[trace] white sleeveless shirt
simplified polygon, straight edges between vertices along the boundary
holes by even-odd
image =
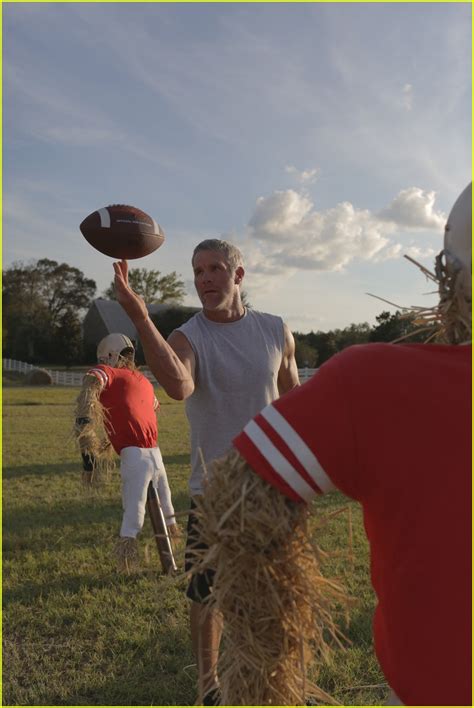
[[[201,494],[204,473],[200,451],[209,473],[211,461],[221,456],[230,449],[232,441],[251,418],[278,396],[277,380],[284,350],[284,328],[282,319],[276,316],[247,309],[240,320],[228,323],[217,323],[210,320],[201,311],[178,329],[188,340],[194,352],[196,363],[194,392],[186,401],[186,410],[191,432],[191,464],[190,491],[192,495]]]

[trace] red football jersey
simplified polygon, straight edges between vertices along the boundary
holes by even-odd
[[[155,397],[153,387],[149,380],[138,371],[132,371],[126,368],[115,368],[100,364],[88,371],[88,375],[93,375],[101,382],[102,390],[99,400],[107,412],[107,429],[110,441],[116,452],[120,453],[123,448],[133,446],[141,448],[151,448],[157,446],[158,432],[155,411],[158,403]]]
[[[471,346],[460,346],[371,344],[348,348],[325,363],[309,382],[266,407],[233,442],[241,454],[262,477],[296,501],[306,501],[334,487],[361,503],[371,552],[371,576],[378,602],[373,623],[377,657],[391,687],[406,705],[471,705],[471,411],[470,406]]]

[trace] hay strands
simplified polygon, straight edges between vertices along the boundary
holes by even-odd
[[[339,584],[322,577],[309,534],[307,507],[288,500],[256,475],[234,450],[225,458],[213,463],[203,497],[197,499],[197,510],[202,540],[209,546],[208,550],[195,549],[196,566],[194,573],[213,566],[216,571],[209,607],[218,611],[223,617],[223,638],[218,667],[223,705],[301,705],[305,693],[316,695],[327,703],[337,704],[329,696],[308,682],[306,671],[308,662],[321,662],[331,652],[325,638],[331,636],[335,645],[341,645],[341,634],[332,618],[333,607],[345,605],[346,596]]]

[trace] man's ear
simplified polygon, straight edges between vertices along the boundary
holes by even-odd
[[[236,269],[235,274],[235,278],[234,282],[237,284],[240,284],[245,274],[244,267],[240,266]]]

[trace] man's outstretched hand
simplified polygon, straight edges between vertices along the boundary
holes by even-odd
[[[145,304],[142,298],[133,291],[130,286],[128,280],[128,264],[126,260],[113,263],[115,274],[114,284],[117,299],[127,314],[136,326],[141,321],[146,320],[148,316],[148,312]]]

